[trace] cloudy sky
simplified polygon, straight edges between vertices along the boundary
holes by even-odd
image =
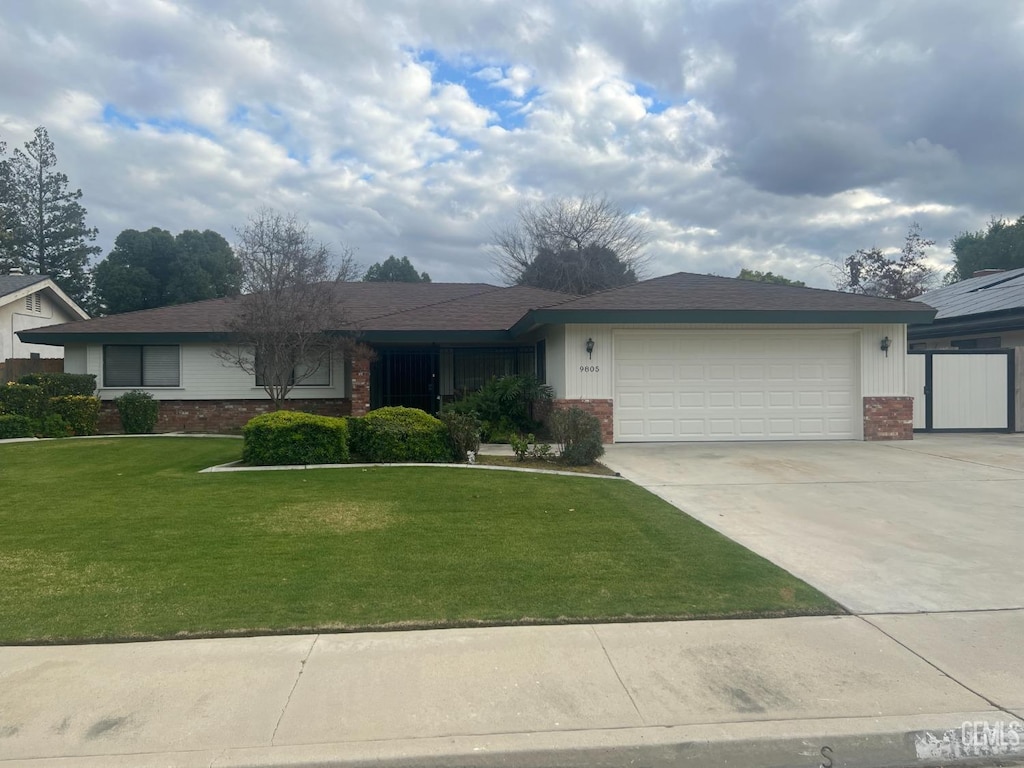
[[[0,0],[0,136],[11,148],[28,140],[35,125],[46,125],[73,187],[79,187],[105,253],[123,228],[214,229],[229,237],[261,203],[300,214],[326,242],[352,245],[363,264],[405,255],[437,281],[497,281],[487,248],[493,230],[510,220],[521,200],[604,192],[651,226],[650,275],[686,270],[734,276],[743,267],[774,271],[824,288],[832,285],[831,265],[860,247],[898,248],[912,220],[937,244],[930,254],[936,266],[949,266],[948,240],[960,231],[982,229],[990,217],[1024,215],[1024,3],[1019,0],[588,0]]]

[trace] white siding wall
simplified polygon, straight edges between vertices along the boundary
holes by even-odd
[[[889,324],[854,326],[846,325],[760,325],[754,326],[735,324],[702,325],[698,324],[622,324],[618,325],[566,325],[564,334],[565,376],[564,388],[556,387],[559,397],[571,399],[609,399],[613,397],[613,332],[618,329],[656,330],[661,329],[690,330],[749,330],[752,334],[762,330],[807,330],[818,329],[845,330],[859,333],[861,338],[860,372],[861,396],[906,395],[906,375],[905,371],[906,339],[905,325]],[[880,340],[886,336],[890,337],[891,345],[887,358],[880,348]],[[592,338],[595,343],[592,359],[588,359],[585,347],[588,338]],[[549,337],[549,380],[554,378],[552,372],[551,342]]]
[[[176,388],[140,388],[160,399],[172,400],[264,399],[268,396],[261,387],[256,387],[254,378],[235,366],[223,361],[216,356],[217,344],[181,344],[180,348],[181,356],[181,386]],[[344,360],[335,358],[332,362],[332,385],[328,387],[297,387],[289,394],[289,399],[321,398],[339,398],[348,396],[348,379]],[[102,344],[89,344],[86,351],[86,371],[76,371],[96,374],[99,390],[99,396],[103,399],[112,399],[128,390],[120,388],[108,388],[103,386]],[[76,361],[81,353],[76,351]]]
[[[15,332],[73,321],[80,318],[69,313],[61,306],[52,301],[45,291],[39,291],[33,296],[33,310],[28,312],[24,296],[0,307],[0,361],[9,358],[28,358],[33,352],[44,358],[62,358],[64,349],[60,346],[22,343]],[[34,298],[38,294],[40,298],[40,312],[34,311]]]
[[[861,327],[861,376],[862,396],[892,396],[907,395],[906,364],[907,350],[905,325],[890,324],[886,325],[867,325]],[[881,339],[889,337],[891,345],[887,356],[880,348]]]
[[[79,374],[89,373],[88,364],[87,346],[83,344],[76,345],[66,345],[64,348],[64,372],[68,373]]]
[[[549,326],[545,331],[546,373],[547,383],[554,389],[556,398],[566,398],[566,379],[565,375],[566,365],[565,341],[566,335],[564,326]]]

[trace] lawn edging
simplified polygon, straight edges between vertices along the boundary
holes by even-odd
[[[392,468],[399,467],[443,468],[492,470],[574,477],[595,478],[618,480],[626,480],[619,475],[595,474],[567,471],[480,464],[446,463],[356,463],[334,464],[248,466],[239,461],[203,468],[199,473],[272,471],[287,470]]]

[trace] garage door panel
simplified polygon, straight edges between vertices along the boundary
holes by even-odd
[[[736,407],[735,393],[731,392],[714,391],[709,394],[708,401],[708,405],[713,408],[725,407],[730,409]]]
[[[804,391],[798,393],[797,402],[799,408],[817,408],[823,406],[825,401],[825,393],[818,391]]]
[[[673,392],[651,392],[647,398],[648,406],[652,408],[675,408],[676,402],[675,396]]]
[[[766,393],[759,391],[754,392],[740,392],[738,405],[742,408],[754,408],[763,409],[765,406],[765,397]]]
[[[855,334],[762,332],[658,332],[638,334],[624,332],[615,336],[616,374],[615,390],[616,440],[627,441],[808,439],[853,439],[859,436],[858,394],[856,381],[859,344]]]
[[[768,366],[768,372],[767,379],[771,381],[791,381],[795,380],[795,366],[791,365],[784,365],[774,364]]]

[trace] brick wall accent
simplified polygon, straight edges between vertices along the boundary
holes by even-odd
[[[365,416],[370,411],[370,375],[371,359],[368,355],[358,354],[351,359],[351,415],[357,417]]]
[[[597,417],[601,424],[602,442],[606,444],[612,443],[614,438],[613,403],[612,399],[582,399],[578,400],[556,399],[553,404],[555,408],[570,407],[575,406],[587,411]]]
[[[899,440],[913,440],[913,398],[909,396],[889,396],[885,397],[863,397],[864,441]]]
[[[253,417],[274,410],[269,400],[161,400],[157,425],[154,431],[158,433],[174,432],[225,433],[240,433],[243,426]],[[346,399],[296,399],[288,401],[288,409],[330,416],[350,416],[350,401]],[[116,405],[111,401],[103,401],[99,415],[98,432],[106,434],[117,434],[123,431]]]

